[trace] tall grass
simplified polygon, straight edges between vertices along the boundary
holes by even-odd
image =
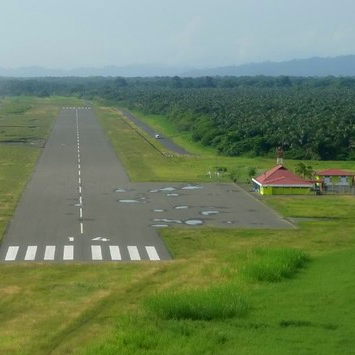
[[[154,295],[147,298],[144,304],[145,308],[148,312],[153,313],[160,318],[165,319],[180,319],[203,320],[223,319],[235,317],[242,317],[247,313],[249,308],[245,297],[240,294],[234,284],[225,284],[223,285],[211,287],[207,289],[194,289],[180,292],[170,291],[165,292]]]
[[[257,248],[253,250],[253,253],[256,258],[253,257],[251,261],[244,266],[243,270],[243,274],[249,279],[256,281],[278,282],[286,278],[290,278],[309,261],[309,257],[302,251],[295,249],[284,248],[274,249]]]

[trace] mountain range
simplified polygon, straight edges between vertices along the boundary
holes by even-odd
[[[127,77],[179,76],[184,77],[219,76],[254,76],[258,75],[273,76],[287,75],[288,76],[318,77],[331,76],[355,76],[355,55],[345,55],[336,57],[317,57],[302,59],[296,59],[280,62],[274,62],[270,61],[262,62],[203,69],[194,69],[177,67],[146,65],[118,66],[108,66],[101,68],[79,68],[68,70],[48,69],[48,68],[32,66],[13,69],[0,68],[0,76],[5,77],[62,77],[66,76],[85,77],[95,76],[114,77],[118,76]]]

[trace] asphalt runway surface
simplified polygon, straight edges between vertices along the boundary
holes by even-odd
[[[252,228],[291,228],[290,224],[276,213],[263,205],[234,184],[206,184],[196,185],[176,183],[133,183],[129,181],[124,169],[90,107],[68,107],[61,110],[54,127],[9,226],[0,248],[0,262],[61,262],[138,261],[143,260],[150,261],[171,260],[169,253],[159,235],[159,229],[165,227],[199,228],[204,226]]]

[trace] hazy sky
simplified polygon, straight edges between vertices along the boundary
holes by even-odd
[[[9,68],[37,65],[49,68],[68,69],[79,67],[102,67],[108,65],[124,66],[134,64],[161,64],[180,67],[187,66],[200,68],[257,62],[268,60],[278,61],[316,56],[334,56],[346,54],[355,54],[355,0],[349,0],[0,0],[0,67]]]

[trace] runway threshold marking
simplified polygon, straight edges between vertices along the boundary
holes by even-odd
[[[91,248],[92,256],[92,260],[100,260],[104,259],[102,257],[101,246],[99,245],[92,245]]]
[[[129,246],[127,247],[128,251],[129,255],[130,255],[130,259],[134,261],[136,261],[141,260],[141,259],[137,246]]]
[[[63,256],[63,260],[73,260],[74,258],[74,246],[70,245],[65,245],[67,246],[64,246]]]
[[[7,262],[20,261],[21,258],[19,252],[20,248],[25,249],[26,253],[22,256],[22,260],[29,261],[61,261],[59,260],[67,261],[71,261],[75,260],[74,253],[74,245],[54,246],[56,245],[47,245],[44,249],[44,254],[39,251],[43,248],[40,246],[9,246],[4,261]],[[127,246],[129,258],[122,258],[120,246],[116,245],[109,245],[107,251],[107,245],[90,245],[91,253],[91,260],[96,261],[100,260],[113,261],[129,260],[136,261],[142,260],[137,246]],[[145,250],[147,253],[149,261],[157,261],[161,260],[154,246],[141,247],[141,251]],[[70,237],[69,240],[74,242],[74,238]],[[62,250],[62,255],[60,252]]]
[[[120,250],[118,246],[109,246],[110,251],[111,259],[115,261],[122,260]]]
[[[7,252],[5,259],[5,261],[12,261],[16,260],[17,255],[19,248],[19,246],[10,246]]]
[[[147,253],[150,260],[156,261],[160,260],[160,258],[154,246],[146,246],[146,248],[145,246]]]
[[[25,258],[24,260],[28,261],[29,260],[34,260],[36,256],[37,248],[37,246],[28,246],[26,253]]]
[[[55,255],[55,251],[56,247],[51,245],[52,246],[46,246],[44,257],[44,260],[54,260]]]

